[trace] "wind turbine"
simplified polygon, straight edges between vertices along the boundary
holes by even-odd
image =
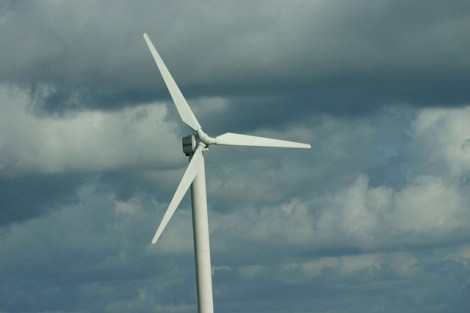
[[[214,138],[207,135],[203,130],[178,87],[149,37],[145,32],[143,36],[168,89],[182,121],[193,130],[192,134],[182,138],[183,151],[190,159],[189,164],[182,178],[158,228],[152,240],[154,245],[161,235],[189,187],[191,186],[193,223],[194,248],[195,256],[197,289],[198,313],[213,313],[213,304],[211,270],[209,235],[206,192],[205,171],[203,152],[207,150],[210,145],[225,145],[294,148],[302,148],[307,149],[311,148],[310,144],[232,133],[226,133]]]

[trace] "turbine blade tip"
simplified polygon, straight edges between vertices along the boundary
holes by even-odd
[[[152,239],[151,243],[154,244],[156,244],[160,236],[160,234],[155,234],[153,238]]]

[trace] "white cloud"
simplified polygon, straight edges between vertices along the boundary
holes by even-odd
[[[412,235],[425,234],[426,236],[445,235],[463,226],[462,224],[467,221],[469,216],[467,210],[469,203],[465,203],[459,192],[458,186],[448,184],[440,178],[430,177],[418,177],[415,182],[395,194],[395,202],[392,211],[391,222],[398,230]]]
[[[417,117],[415,122],[410,145],[412,150],[419,162],[414,163],[419,170],[425,165],[430,172],[437,173],[447,179],[457,179],[462,176],[469,175],[470,169],[470,122],[470,106],[459,109],[430,109],[422,111]]]
[[[236,181],[248,191],[237,198],[228,197],[229,201],[243,201],[243,197],[259,198],[255,209],[252,205],[246,205],[231,214],[213,217],[212,225],[216,232],[230,240],[236,238],[249,245],[255,243],[274,249],[279,246],[318,252],[325,248],[376,250],[420,247],[456,243],[470,236],[467,225],[470,220],[468,186],[456,177],[468,177],[467,156],[461,145],[467,141],[469,128],[464,120],[470,120],[469,107],[457,110],[424,110],[419,113],[407,132],[404,147],[400,152],[405,164],[420,164],[403,179],[404,185],[390,186],[384,181],[377,185],[372,185],[365,171],[356,173],[356,178],[339,189],[327,190],[315,187],[320,181],[313,180],[311,196],[280,201],[259,200],[264,195],[274,193],[266,191],[258,193],[262,188],[273,189],[272,182],[278,180],[281,187],[290,168],[281,168],[268,180],[265,172],[259,181],[266,180],[262,187],[251,187],[254,180],[239,172]],[[373,133],[369,136],[374,140],[368,144],[380,143],[380,130],[353,123],[348,126],[340,125],[337,129],[348,128],[355,141],[350,142],[345,148],[344,142],[348,142],[347,137],[338,144],[333,141],[331,149],[354,149],[357,140],[364,148],[357,160],[364,160],[371,150],[364,142],[364,138],[355,134]],[[331,161],[330,174],[340,173],[347,158],[338,161],[333,153],[332,160],[325,161],[327,167]],[[403,164],[391,164],[391,171],[401,171]],[[314,146],[320,147],[332,137],[325,136]],[[367,132],[359,131],[350,125],[366,128]],[[452,171],[435,171],[436,168],[448,169]],[[250,181],[248,185],[240,183],[243,179]],[[347,150],[337,155],[348,155]],[[351,153],[360,154],[357,148]],[[327,153],[317,148],[318,153]],[[235,179],[230,175],[228,181]],[[335,163],[342,164],[334,168]],[[423,153],[416,153],[418,148]],[[220,234],[218,228],[224,229]]]
[[[0,159],[0,171],[5,175],[11,175],[33,173],[55,173],[77,171],[103,171],[128,167],[161,167],[164,163],[166,167],[175,165],[174,155],[178,154],[178,140],[175,134],[175,126],[165,121],[166,107],[158,104],[149,104],[114,112],[87,111],[64,117],[43,116],[35,115],[31,109],[30,98],[19,90],[0,87],[0,148],[2,152]]]

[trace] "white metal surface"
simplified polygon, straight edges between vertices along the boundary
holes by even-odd
[[[213,144],[224,145],[249,146],[293,148],[310,148],[310,144],[239,134],[229,133],[213,138],[204,133],[196,118],[148,36],[144,33],[144,38],[168,88],[181,118],[194,131],[193,136],[183,139],[184,153],[190,156],[190,161],[165,214],[151,243],[156,243],[171,218],[184,195],[191,185],[193,221],[194,248],[196,264],[196,272],[198,303],[198,313],[213,313],[213,303],[211,269],[209,233],[206,195],[205,170],[203,151],[207,150],[208,146]],[[193,152],[190,147],[198,146]]]
[[[152,240],[152,243],[155,244],[171,218],[179,204],[194,180],[197,174],[201,169],[201,162],[203,146],[199,146],[196,150],[181,180],[179,185],[159,226]]]
[[[187,102],[168,70],[166,66],[150,39],[146,33],[142,34],[152,55],[163,78],[172,98],[181,117],[184,123],[185,123],[191,128],[196,131],[201,128],[199,123],[194,115]]]
[[[193,222],[193,232],[196,274],[198,306],[198,312],[203,313],[213,313],[213,307],[212,281],[211,270],[210,248],[209,235],[209,231],[206,194],[205,171],[204,157],[202,156],[199,161],[200,163],[200,169],[193,182],[191,190]]]
[[[270,147],[293,148],[300,148],[309,149],[311,148],[310,144],[301,143],[276,139],[247,135],[231,133],[226,133],[216,137],[216,144],[221,145],[228,145],[247,146]]]

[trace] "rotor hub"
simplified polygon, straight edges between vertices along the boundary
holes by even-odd
[[[200,145],[204,146],[204,151],[207,150],[209,145],[213,144],[217,143],[216,142],[215,138],[210,137],[201,130],[198,131],[190,135],[183,137],[182,140],[183,151],[186,156],[190,156],[193,155],[198,145]]]

